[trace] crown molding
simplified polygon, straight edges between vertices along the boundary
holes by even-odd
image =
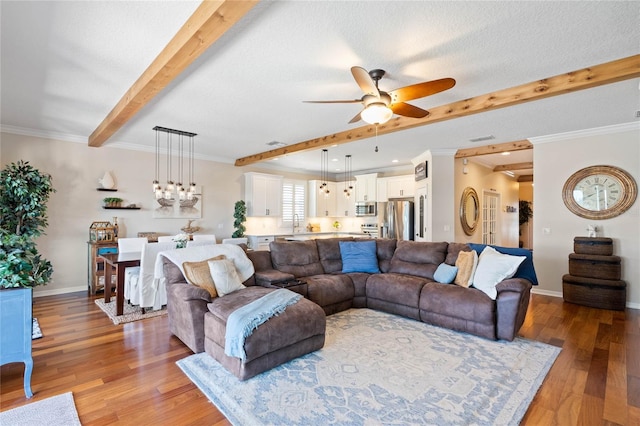
[[[596,136],[606,135],[631,131],[640,130],[640,122],[632,122],[628,123],[625,123],[588,129],[535,137],[529,137],[528,139],[533,145],[561,141],[572,139]]]

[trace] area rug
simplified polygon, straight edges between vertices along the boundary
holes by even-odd
[[[33,318],[32,323],[32,340],[38,339],[43,337],[43,335],[38,321],[37,318]]]
[[[81,425],[74,402],[72,392],[63,394],[38,401],[19,407],[0,413],[0,425],[25,426],[70,426]]]
[[[382,425],[426,425],[514,425],[519,423],[560,351],[557,347],[538,342],[517,338],[512,342],[496,342],[428,325],[421,322],[367,309],[353,309],[327,317],[326,343],[323,349],[296,359],[241,383],[205,352],[177,361],[179,367],[234,425]]]
[[[124,304],[123,309],[123,315],[119,316],[116,315],[116,304],[115,300],[105,304],[104,299],[95,299],[95,302],[101,310],[105,312],[113,322],[116,325],[164,315],[168,314],[166,308],[153,311],[148,309],[143,315],[141,307],[133,306],[127,303]]]

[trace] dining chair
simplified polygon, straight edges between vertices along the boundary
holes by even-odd
[[[140,306],[144,313],[145,308],[159,309],[167,303],[166,290],[165,284],[154,278],[155,274],[156,259],[159,253],[164,251],[176,249],[177,241],[166,242],[150,243],[144,246],[141,254],[140,269],[139,273],[131,282],[129,291],[131,304]]]
[[[197,241],[198,242],[203,241],[216,242],[216,236],[213,234],[194,234],[193,237],[193,241]]]
[[[172,242],[174,237],[175,236],[158,236],[158,241],[159,243],[166,242]]]
[[[244,237],[240,237],[242,238],[226,238],[222,240],[222,244],[234,244],[238,245],[243,244],[247,244],[248,242],[248,238]]]
[[[211,241],[203,240],[205,241],[200,241],[190,240],[192,241],[187,241],[186,247],[195,247],[204,246],[215,245],[217,244],[216,241]]]
[[[143,248],[148,242],[147,237],[137,237],[133,238],[118,238],[118,253],[138,252],[142,252]],[[129,267],[125,269],[124,297],[126,301],[130,299],[129,288],[132,277],[137,276],[140,271],[140,266],[135,267]]]

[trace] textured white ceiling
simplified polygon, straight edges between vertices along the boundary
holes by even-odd
[[[353,65],[385,69],[388,73],[379,85],[386,91],[427,80],[449,77],[457,79],[455,88],[411,103],[425,109],[640,53],[640,2],[545,1],[523,2],[452,2],[410,1],[298,2],[262,1],[146,107],[108,141],[106,145],[152,150],[154,135],[151,129],[157,125],[195,132],[197,156],[231,163],[237,158],[272,149],[266,144],[273,140],[291,144],[363,125],[346,123],[361,109],[359,104],[305,104],[303,100],[356,99],[362,96],[348,69]],[[34,2],[1,0],[1,123],[3,130],[53,136],[84,142],[196,8],[199,2],[179,1],[50,1]],[[632,121],[640,107],[639,78],[575,93],[421,127],[332,148],[329,155],[341,166],[345,154],[352,154],[354,171],[410,166],[410,159],[427,150],[451,150],[475,146],[468,139],[494,134],[491,144]],[[267,166],[316,173],[320,164],[320,153],[311,151],[268,162]]]

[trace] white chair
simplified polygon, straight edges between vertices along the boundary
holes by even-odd
[[[216,243],[216,236],[213,234],[194,234],[193,237],[193,241],[199,242],[203,241],[206,241]]]
[[[147,238],[141,237],[134,238],[118,238],[118,253],[138,252],[142,252],[143,248],[148,242]],[[129,267],[125,269],[124,299],[129,300],[131,296],[129,289],[132,279],[140,273],[140,266],[136,267]]]
[[[248,242],[248,238],[244,237],[240,238],[226,238],[222,240],[222,244],[234,244],[238,245],[243,244],[247,244]]]
[[[144,246],[141,257],[140,270],[139,275],[131,281],[130,293],[131,297],[130,300],[132,305],[138,305],[144,309],[147,308],[159,309],[167,303],[166,288],[164,283],[154,279],[156,260],[159,252],[176,249],[177,242],[159,242],[157,243],[150,243]]]
[[[168,242],[172,242],[174,237],[175,236],[158,236],[158,241],[159,243]]]
[[[193,247],[206,246],[215,245],[217,244],[216,241],[206,241],[208,240],[202,241],[198,241],[190,240],[192,241],[187,241],[186,247]]]

